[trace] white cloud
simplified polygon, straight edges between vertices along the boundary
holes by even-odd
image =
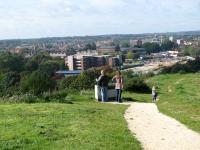
[[[0,1],[0,38],[19,37],[31,37],[54,36],[98,34],[115,33],[131,33],[163,31],[163,32],[168,31],[184,30],[186,29],[191,30],[199,28],[200,12],[200,1],[198,0],[156,0],[28,0],[17,0],[14,4],[12,0],[5,1]]]
[[[122,7],[126,4],[124,0],[88,0],[88,1],[92,6],[97,7],[105,7],[103,8],[108,7],[113,8],[118,7]]]

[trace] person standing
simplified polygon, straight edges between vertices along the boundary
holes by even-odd
[[[101,98],[102,102],[106,102],[108,99],[107,90],[108,92],[108,83],[109,81],[107,76],[106,75],[104,70],[101,70],[101,74],[99,78],[97,79],[96,80],[98,84],[100,87],[101,94]]]
[[[154,85],[152,88],[152,102],[155,103],[157,98],[157,96],[156,87]]]
[[[115,91],[116,95],[115,93],[116,97],[115,95],[116,98],[116,101],[120,103],[122,103],[121,94],[122,94],[123,84],[123,79],[120,71],[116,71],[116,75],[112,78],[112,81],[115,82]]]

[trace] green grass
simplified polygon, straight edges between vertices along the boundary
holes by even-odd
[[[122,93],[123,99],[124,101],[128,101],[139,102],[145,102],[143,103],[147,102],[150,102],[151,100],[151,94],[146,94],[136,93],[128,92],[124,92]]]
[[[158,95],[159,100],[157,103],[158,107],[161,112],[170,116],[178,120],[189,127],[190,128],[200,133],[200,74],[198,73],[196,74],[184,74],[160,75],[149,79],[148,81],[150,85],[157,85],[158,87],[159,97]],[[145,99],[146,99],[146,102],[151,102],[151,95],[143,94],[133,94],[132,97],[141,101]]]
[[[19,149],[30,150],[101,150],[140,150],[141,148],[140,144],[134,137],[127,128],[127,124],[123,116],[125,110],[127,106],[96,103],[91,95],[93,93],[82,93],[82,96],[78,95],[66,97],[74,102],[71,104],[59,104],[53,103],[45,104],[41,103],[35,104],[4,104],[0,105],[0,150],[15,150]]]

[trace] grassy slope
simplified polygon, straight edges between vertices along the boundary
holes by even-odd
[[[148,80],[149,84],[153,85],[154,84],[158,86],[159,97],[159,101],[157,103],[159,110],[164,113],[174,118],[175,118],[192,129],[198,132],[200,132],[200,74],[175,74],[171,75],[162,75],[156,76]],[[133,94],[133,98],[137,100],[148,102],[151,102],[151,95],[143,94]]]
[[[133,137],[129,131],[123,116],[126,106],[119,106],[108,104],[94,103],[91,97],[89,102],[87,94],[82,94],[85,96],[73,96],[69,98],[75,100],[73,104],[36,104],[28,105],[28,104],[0,105],[1,114],[0,115],[0,150],[26,149],[35,149],[60,150],[64,149],[71,150],[109,150],[140,150],[141,148],[139,142],[135,139]],[[80,102],[79,99],[85,100]]]

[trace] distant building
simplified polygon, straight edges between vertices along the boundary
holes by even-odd
[[[109,66],[112,67],[117,67],[121,66],[121,65],[120,61],[118,57],[110,57],[109,60]]]
[[[67,71],[63,70],[65,71],[57,71],[56,74],[58,76],[76,76],[80,74],[81,74],[82,71],[78,70],[72,71]]]
[[[66,65],[68,66],[69,70],[87,70],[94,67],[99,67],[109,65],[112,67],[115,67],[120,66],[120,59],[116,57],[117,58],[113,58],[112,62],[111,59],[112,57],[108,55],[104,55],[102,56],[82,56],[78,58],[75,56],[68,56],[66,60]]]
[[[13,52],[19,54],[23,52],[24,48],[20,46],[17,46],[14,50]]]
[[[73,56],[69,56],[65,59],[65,63],[68,67],[70,71],[75,70],[82,70],[82,66],[81,59],[76,58]]]
[[[147,43],[151,43],[152,41],[153,40],[149,38],[147,39],[142,39],[143,44]]]
[[[97,41],[96,44],[97,47],[106,46],[110,46],[114,45],[114,41],[112,40],[106,40],[104,41]]]
[[[135,46],[142,47],[143,43],[142,40],[138,40],[137,43],[137,45]]]
[[[146,52],[145,48],[136,48],[130,47],[132,48],[121,48],[122,53],[123,52],[127,52],[132,51],[130,52],[136,53],[140,55],[145,55],[146,53]]]
[[[179,46],[184,45],[184,40],[182,39],[177,39],[177,42],[176,42]]]
[[[89,50],[85,51],[81,51],[76,53],[77,58],[78,57],[87,56],[97,56],[98,54],[99,53],[95,50]]]
[[[168,51],[168,55],[171,57],[173,57],[177,58],[179,56],[180,52],[176,51]]]
[[[67,55],[65,51],[48,51],[49,55],[52,57],[54,57],[65,58]]]
[[[136,47],[142,47],[143,42],[140,38],[139,40],[130,40],[130,42],[129,42],[132,47],[138,46]]]
[[[97,49],[99,55],[108,54],[115,53],[116,51],[116,50],[115,46],[101,46],[98,48]]]
[[[173,42],[174,41],[174,37],[172,36],[170,36],[169,39],[169,41]]]
[[[152,39],[151,43],[155,43],[160,45],[161,43],[161,39],[156,37],[156,36]]]
[[[184,41],[184,45],[187,46],[191,46],[193,43],[194,42],[188,41]]]

